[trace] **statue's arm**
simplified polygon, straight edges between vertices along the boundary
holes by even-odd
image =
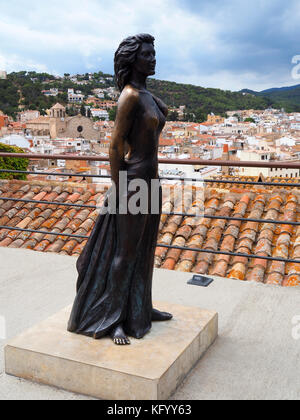
[[[119,100],[117,113],[110,149],[110,159],[112,180],[118,185],[120,171],[124,170],[125,155],[128,153],[128,149],[127,140],[134,122],[135,117],[139,100],[139,96],[137,92],[131,89],[128,89],[123,92]]]

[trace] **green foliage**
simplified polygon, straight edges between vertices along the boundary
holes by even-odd
[[[106,80],[100,82],[100,78],[111,77],[111,75],[107,75],[100,72],[93,74],[93,80],[89,81],[88,74],[78,78],[89,82],[85,85],[78,85],[69,79],[69,73],[65,73],[65,78],[58,79],[52,75],[45,73],[41,73],[21,71],[8,74],[7,80],[0,80],[0,110],[10,116],[15,117],[20,110],[19,106],[25,109],[39,110],[42,115],[45,115],[45,111],[53,106],[57,102],[66,106],[68,102],[67,90],[72,88],[76,90],[81,90],[84,96],[92,95],[95,88],[106,88],[114,86],[113,82]],[[49,96],[45,96],[41,91],[50,89],[55,88],[62,92],[55,97]]]
[[[182,105],[186,105],[184,120],[189,121],[201,122],[206,121],[208,114],[212,112],[217,115],[225,116],[226,111],[252,109],[265,109],[271,106],[275,108],[283,108],[288,112],[300,112],[300,86],[287,90],[272,90],[268,92],[257,92],[246,90],[239,92],[224,91],[219,89],[208,89],[198,86],[158,80],[151,78],[148,82],[149,90],[159,97],[170,107],[176,108]],[[9,74],[6,80],[0,80],[0,109],[6,114],[13,117],[20,111],[19,105],[26,109],[38,109],[42,115],[57,102],[67,106],[67,89],[81,90],[86,97],[93,94],[93,90],[97,88],[106,88],[114,86],[114,82],[104,78],[113,77],[100,71],[93,74],[92,80],[88,80],[88,73],[78,78],[87,81],[86,85],[78,85],[69,79],[69,73],[65,73],[65,78],[57,78],[47,73],[40,73],[23,71]],[[41,91],[56,88],[63,92],[56,97],[46,97]],[[78,111],[71,108],[69,115],[77,115]],[[115,120],[115,111],[111,111],[110,119]],[[108,99],[107,94],[104,99]]]
[[[262,96],[268,97],[270,101],[278,103],[278,108],[284,108],[286,112],[300,112],[300,87],[299,85],[294,88],[290,88],[286,90],[282,89],[271,90],[268,92],[262,92],[257,94],[257,96]]]
[[[167,120],[170,121],[178,121],[179,118],[178,113],[177,111],[173,111],[169,112]]]
[[[117,107],[114,107],[108,111],[109,115],[109,120],[111,121],[115,121],[117,112]]]
[[[4,157],[0,157],[0,169],[27,171],[29,160],[24,158],[16,158]],[[23,149],[15,146],[11,146],[1,143],[0,144],[0,153],[24,153]],[[26,180],[27,177],[26,174],[22,174],[4,173],[0,172],[0,179],[13,179]]]
[[[189,117],[190,121],[195,114],[194,120],[198,122],[205,122],[208,114],[213,113],[217,115],[225,116],[226,111],[234,110],[257,109],[265,109],[272,105],[277,105],[268,98],[251,95],[246,95],[242,93],[238,92],[225,91],[218,89],[205,88],[197,86],[165,81],[161,81],[154,79],[149,79],[148,84],[149,90],[164,101],[168,106],[177,108],[181,105],[187,105],[186,113]]]
[[[244,122],[256,123],[254,122],[256,121],[252,118],[247,118],[243,120],[245,121]]]
[[[86,115],[86,110],[83,104],[82,104],[80,108],[80,114],[85,117]]]
[[[78,114],[78,109],[74,106],[70,106],[72,107],[67,107],[66,110],[67,115],[71,117],[79,115]]]

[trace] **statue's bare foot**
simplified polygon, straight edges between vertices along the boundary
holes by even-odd
[[[162,322],[171,320],[173,317],[173,315],[169,313],[165,312],[161,312],[155,309],[153,309],[152,314],[152,321],[155,322]]]
[[[112,330],[111,335],[111,337],[113,341],[116,345],[130,345],[131,343],[129,339],[124,332],[122,325],[120,325],[118,326]]]

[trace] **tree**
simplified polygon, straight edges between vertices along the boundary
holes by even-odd
[[[178,121],[179,118],[178,113],[177,111],[173,111],[169,113],[168,118],[169,121]]]
[[[243,120],[245,121],[244,122],[256,123],[254,122],[256,121],[252,118],[247,118]]]
[[[240,123],[241,119],[241,118],[240,114],[234,114],[233,117],[237,118]]]
[[[67,115],[71,117],[74,116],[78,115],[77,109],[73,106],[72,106],[70,107],[69,107],[66,109]]]
[[[109,110],[109,120],[111,121],[115,121],[117,112],[117,107],[113,107],[113,108]]]
[[[29,160],[24,158],[20,158],[0,157],[0,169],[27,171]],[[24,153],[23,149],[15,146],[9,146],[0,142],[0,153]],[[26,180],[27,176],[26,174],[17,174],[0,172],[0,179],[13,179]]]
[[[83,104],[82,104],[80,108],[80,113],[82,116],[86,116],[86,110]]]

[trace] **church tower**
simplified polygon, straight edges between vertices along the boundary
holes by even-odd
[[[62,137],[62,136],[66,129],[66,108],[62,105],[58,103],[52,107],[49,111],[50,121],[50,135],[51,139],[54,139],[58,137]]]

